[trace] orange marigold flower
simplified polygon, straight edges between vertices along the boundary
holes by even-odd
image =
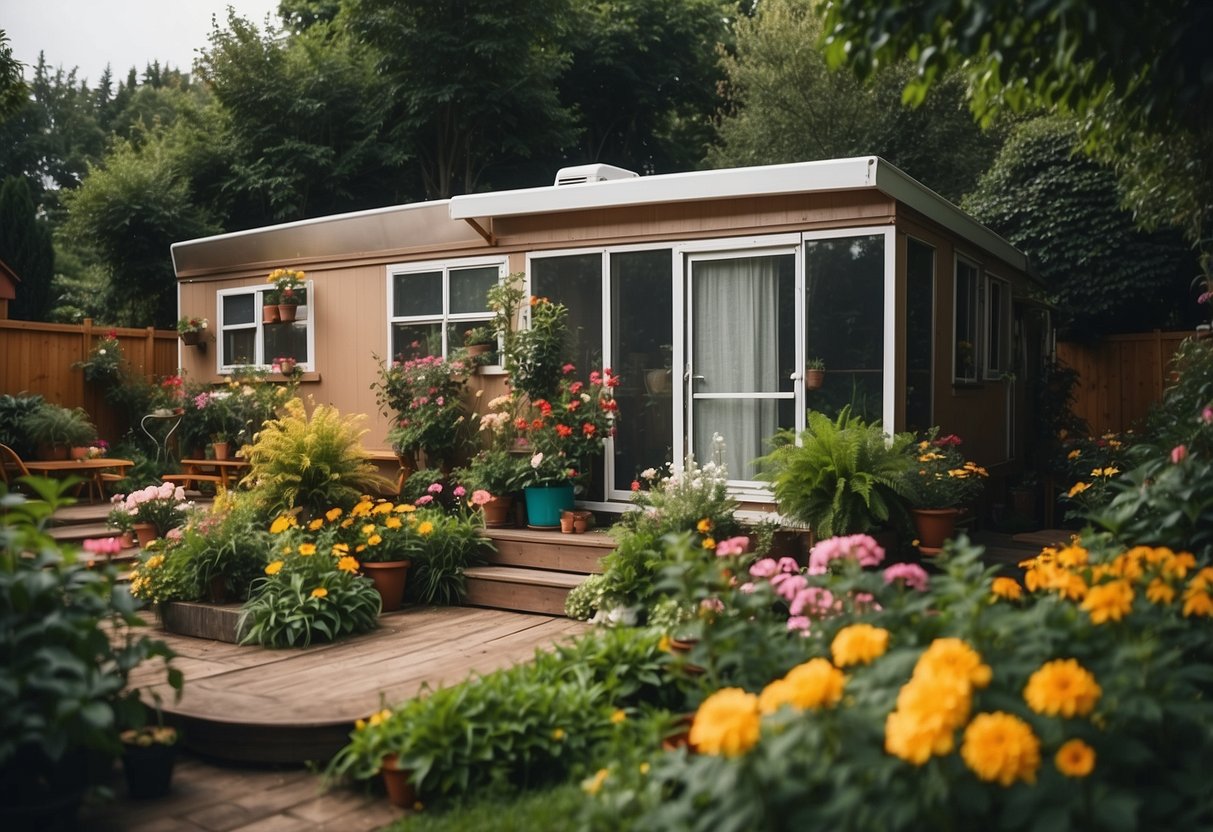
[[[339,506],[328,510],[325,514],[325,518],[330,522],[334,522],[342,516],[343,510]]]
[[[364,499],[355,505],[351,511],[351,515],[358,517],[369,515],[374,505],[369,499]]]
[[[303,543],[298,546],[298,553],[302,556],[313,556],[316,552],[316,545],[312,543]]]
[[[426,520],[418,524],[417,529],[418,534],[425,536],[431,534],[434,530],[434,524],[430,521]]]
[[[1067,718],[1086,716],[1091,713],[1102,692],[1094,676],[1074,659],[1058,659],[1044,664],[1032,674],[1024,690],[1024,699],[1033,711],[1050,716],[1062,716]]]
[[[1088,561],[1088,551],[1080,545],[1072,544],[1063,548],[1056,553],[1057,562],[1062,566],[1068,568],[1073,568],[1085,565]]]
[[[759,707],[762,713],[773,713],[785,704],[804,710],[830,707],[838,703],[841,699],[846,679],[845,675],[824,658],[815,658],[790,670],[785,677],[772,683],[765,688],[759,698]]]
[[[272,523],[270,527],[270,534],[279,534],[287,530],[291,525],[291,518],[285,514],[276,518]]]
[[[1054,761],[1057,768],[1064,776],[1077,778],[1086,777],[1093,771],[1096,757],[1094,749],[1082,740],[1078,739],[1071,739],[1062,745],[1056,754]]]
[[[736,756],[743,754],[755,745],[759,739],[761,718],[758,696],[738,688],[725,688],[715,692],[703,701],[695,715],[688,740],[701,754]]]
[[[1132,587],[1128,581],[1121,579],[1091,587],[1081,605],[1082,609],[1088,612],[1092,623],[1101,624],[1110,621],[1119,621],[1131,611],[1134,595]]]
[[[991,591],[995,596],[1009,600],[1019,600],[1022,596],[1022,589],[1019,583],[1015,579],[1008,577],[998,577],[993,580],[991,587]]]
[[[316,531],[323,527],[324,523],[323,518],[315,518],[309,522],[307,527],[309,531]]]
[[[265,574],[272,576],[280,572],[284,565],[284,561],[277,560],[272,562],[265,567]]]
[[[310,593],[311,597],[316,598],[325,598],[328,594],[328,590],[323,587],[316,587]]]
[[[337,569],[344,572],[353,573],[357,572],[359,565],[358,561],[353,557],[347,555],[340,558],[337,564]]]
[[[1154,577],[1147,587],[1146,592],[1147,599],[1152,603],[1162,605],[1170,604],[1174,601],[1176,593],[1176,589],[1160,577]]]
[[[712,530],[713,526],[712,521],[708,518],[704,518],[697,522],[697,531],[701,534],[706,534]]]
[[[941,674],[954,676],[966,680],[976,688],[984,688],[989,684],[992,674],[990,667],[982,662],[980,654],[960,638],[937,638],[920,657],[913,672],[915,677],[925,674]]]
[[[964,762],[981,779],[1008,787],[1018,781],[1034,782],[1040,762],[1040,744],[1029,724],[1017,716],[1003,712],[978,714],[965,730],[961,751]]]
[[[841,668],[857,664],[869,664],[887,652],[890,634],[888,630],[863,623],[845,627],[836,634],[831,644],[831,654],[836,665]]]
[[[1183,610],[1183,616],[1188,617],[1194,616],[1201,617],[1213,617],[1213,598],[1207,590],[1190,588],[1185,592]]]

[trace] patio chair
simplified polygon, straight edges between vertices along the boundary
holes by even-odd
[[[29,476],[30,472],[20,457],[13,449],[6,445],[0,443],[0,478],[12,491],[14,479],[23,476]]]

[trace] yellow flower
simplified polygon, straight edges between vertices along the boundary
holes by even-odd
[[[888,650],[889,634],[888,630],[867,624],[856,624],[841,629],[834,638],[831,645],[831,652],[835,665],[840,668],[847,667],[856,664],[869,664]]]
[[[1152,603],[1162,605],[1173,603],[1177,591],[1171,585],[1167,583],[1160,577],[1155,577],[1146,588],[1146,597]]]
[[[309,531],[316,531],[322,528],[324,524],[324,520],[321,518],[315,518],[310,521],[307,527]]]
[[[706,534],[712,530],[713,524],[709,518],[704,518],[697,522],[697,531],[701,534]]]
[[[367,540],[366,542],[368,546],[375,546],[379,545],[382,541],[382,537],[377,534],[372,534]]]
[[[1162,565],[1163,574],[1168,577],[1176,577],[1181,578],[1185,577],[1188,571],[1196,567],[1196,561],[1193,555],[1188,552],[1180,552],[1169,558],[1164,559]]]
[[[714,755],[737,756],[746,752],[756,744],[759,738],[761,717],[758,697],[739,688],[725,688],[715,692],[704,700],[695,715],[689,737],[690,743],[701,753]]]
[[[431,534],[435,528],[431,521],[426,520],[418,524],[417,529],[418,534],[425,536]]]
[[[706,537],[702,542],[702,547],[705,549],[714,549],[716,545],[716,541],[711,537]]]
[[[298,551],[301,556],[313,556],[316,552],[316,546],[312,543],[303,543],[298,546]]]
[[[1022,595],[1022,589],[1019,583],[1015,579],[1008,577],[998,577],[993,580],[991,587],[991,591],[995,596],[1009,600],[1019,600]]]
[[[1058,551],[1055,556],[1057,561],[1062,567],[1073,568],[1088,564],[1089,556],[1087,550],[1081,546],[1071,542],[1071,545],[1065,547]]]
[[[145,565],[150,569],[155,569],[161,566],[164,562],[165,556],[161,554],[156,554],[149,558]]]
[[[1185,617],[1195,616],[1200,617],[1213,617],[1213,597],[1205,590],[1190,587],[1185,593],[1184,598],[1183,613]]]
[[[610,719],[611,719],[612,724],[619,724],[627,720],[627,715],[625,711],[621,709],[617,709],[612,714]]]
[[[794,668],[783,678],[770,683],[762,692],[759,698],[759,708],[762,714],[773,713],[786,704],[804,710],[834,706],[841,698],[846,679],[845,675],[823,658],[816,658]]]
[[[357,571],[359,567],[358,561],[354,558],[348,555],[340,558],[337,565],[338,570],[350,573],[353,573]]]
[[[664,634],[659,638],[658,650],[662,652],[670,652],[672,641],[668,635],[669,634]]]
[[[1081,450],[1077,449],[1074,449],[1067,454],[1067,460],[1075,460],[1081,456]]]
[[[1095,751],[1088,744],[1079,739],[1072,739],[1063,744],[1059,749],[1054,760],[1057,768],[1062,774],[1068,777],[1087,777],[1093,770],[1096,758]]]
[[[1074,484],[1067,493],[1067,496],[1072,498],[1086,490],[1091,486],[1087,483],[1081,481]]]
[[[980,654],[961,639],[953,638],[937,638],[920,657],[914,671],[914,676],[938,674],[952,676],[967,680],[973,687],[984,688],[989,684],[992,674],[990,667],[982,663]]]
[[[554,741],[559,742],[563,741],[566,735],[564,729],[558,727],[554,729],[551,733],[551,737]]]
[[[1040,743],[1028,723],[1016,716],[1003,712],[978,714],[965,730],[961,755],[966,764],[980,779],[990,782],[997,781],[1006,788],[1020,780],[1033,784],[1040,761]]]
[[[264,570],[267,575],[273,576],[280,572],[284,565],[284,561],[277,560],[267,565]]]
[[[601,789],[609,774],[608,769],[602,768],[597,771],[593,777],[589,778],[582,782],[582,789],[588,794],[592,796],[597,795]]]
[[[353,517],[348,517],[341,521],[340,527],[344,529],[347,529],[351,527],[353,523]]]
[[[369,723],[370,727],[376,727],[384,723],[392,714],[391,710],[387,709],[383,709],[369,717]]]
[[[1093,477],[1100,477],[1104,475],[1104,468],[1096,468],[1092,470],[1091,475]]]
[[[351,511],[351,516],[360,517],[369,515],[373,507],[373,503],[367,499],[364,499],[356,504]]]
[[[329,522],[334,522],[341,517],[343,513],[342,509],[338,507],[334,507],[326,512],[325,517]]]
[[[375,532],[377,528],[375,524],[371,523],[367,523],[360,527],[360,533],[364,536],[369,536]]]
[[[1091,587],[1081,605],[1082,609],[1087,611],[1093,624],[1102,624],[1110,620],[1119,621],[1131,611],[1134,594],[1132,587],[1127,580],[1115,580],[1110,582]]]
[[[335,556],[340,556],[346,554],[351,550],[347,543],[334,543],[331,552]]]
[[[415,505],[409,504],[400,504],[395,507],[394,511],[398,513],[410,513],[416,511]]]
[[[328,590],[323,587],[315,587],[311,592],[311,597],[316,598],[325,598],[328,594]]]
[[[399,517],[392,516],[385,519],[384,522],[385,527],[391,529],[397,529],[401,528],[403,524]]]
[[[272,523],[270,527],[270,534],[279,534],[287,530],[291,525],[289,516],[283,515],[276,518]]]
[[[1062,716],[1066,718],[1089,715],[1093,710],[1102,692],[1094,676],[1074,659],[1058,659],[1044,664],[1031,675],[1024,690],[1024,699],[1033,711],[1049,716]]]
[[[1103,476],[1106,477],[1111,477],[1121,472],[1114,466],[1109,466],[1104,469]]]
[[[378,503],[377,503],[372,511],[373,514],[384,514],[392,512],[393,508],[393,504],[387,501]]]

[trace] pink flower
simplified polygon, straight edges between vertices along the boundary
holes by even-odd
[[[477,506],[483,506],[493,499],[491,494],[486,490],[482,489],[478,489],[472,492],[471,503]]]
[[[749,539],[745,536],[737,536],[718,542],[715,552],[718,557],[743,554],[747,550],[749,543]]]
[[[749,569],[749,573],[752,577],[761,578],[770,578],[779,572],[777,562],[771,558],[764,558],[755,562]]]
[[[724,609],[724,603],[718,598],[704,598],[700,603],[701,610],[708,612],[722,612]]]
[[[562,372],[567,375],[575,371],[575,365],[571,363],[565,363],[562,368]]]
[[[879,611],[883,609],[881,605],[875,601],[874,596],[869,593],[856,593],[854,597],[855,611],[861,613],[871,611]]]
[[[808,574],[825,574],[831,561],[839,559],[849,558],[857,560],[861,567],[875,567],[883,561],[885,553],[872,537],[862,534],[834,537],[819,542],[810,553]]]
[[[830,591],[821,587],[805,587],[790,601],[789,610],[794,617],[807,613],[819,617],[829,614],[835,606],[835,599]]]
[[[779,595],[789,602],[793,601],[801,591],[807,587],[807,578],[803,575],[784,572],[776,575],[770,579],[771,585]]]
[[[438,494],[443,491],[443,487],[441,483],[435,482],[428,485],[427,491],[431,494]]]
[[[433,497],[427,494],[420,497],[415,501],[415,505],[426,505],[433,502]]]
[[[929,583],[928,573],[919,565],[911,563],[895,563],[884,569],[883,576],[885,584],[891,584],[899,580],[903,582],[906,587],[920,591],[926,591]]]
[[[1213,406],[1206,406],[1202,412],[1202,419],[1206,424],[1213,423]]]
[[[631,484],[631,489],[633,492],[637,492],[641,490],[641,485],[639,481],[633,480]]]
[[[120,539],[116,537],[106,537],[104,538],[96,538],[86,539],[82,542],[82,546],[85,551],[97,554],[105,554],[107,555],[119,553],[122,547]]]
[[[1185,445],[1181,444],[1173,448],[1170,453],[1170,458],[1173,464],[1180,464],[1187,456],[1187,450]]]
[[[811,623],[809,618],[802,616],[791,616],[787,622],[787,630],[790,632],[797,632],[807,636],[809,633]]]
[[[183,536],[183,532],[180,527],[176,527],[165,533],[165,538],[170,541],[177,541],[181,540]]]

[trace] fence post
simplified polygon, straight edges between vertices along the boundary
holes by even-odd
[[[151,326],[146,327],[145,352],[145,361],[144,366],[147,379],[154,382],[155,378],[155,328]]]

